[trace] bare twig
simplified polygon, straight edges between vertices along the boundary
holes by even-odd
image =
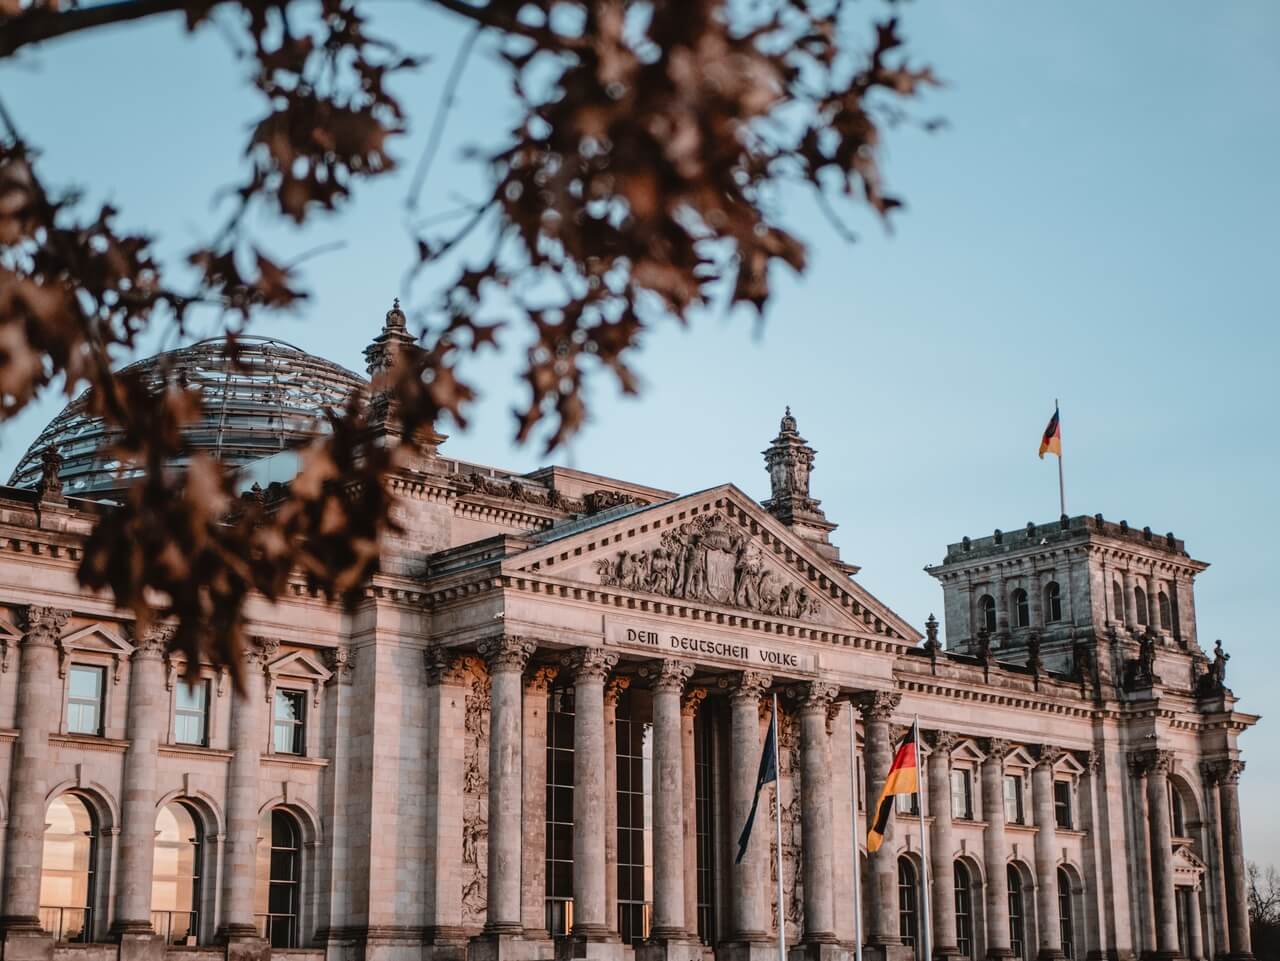
[[[446,121],[454,105],[456,92],[468,61],[484,25],[477,23],[464,39],[455,57],[441,97],[423,153],[416,170],[406,200],[406,208],[412,212],[416,209],[428,173],[442,142]]]

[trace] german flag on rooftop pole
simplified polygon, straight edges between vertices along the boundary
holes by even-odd
[[[893,812],[895,797],[900,794],[911,795],[919,791],[919,779],[916,758],[917,723],[913,723],[907,734],[898,745],[874,814],[874,818],[869,827],[867,839],[867,851],[873,853],[879,849]]]

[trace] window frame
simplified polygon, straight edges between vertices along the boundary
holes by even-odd
[[[973,894],[972,872],[962,860],[958,859],[953,862],[953,883],[955,927],[957,949],[964,958],[973,958],[975,941],[974,933]]]
[[[1061,830],[1074,830],[1075,801],[1072,781],[1068,778],[1055,777],[1053,781],[1054,820],[1055,828]],[[1061,788],[1062,797],[1058,796]]]
[[[1023,826],[1027,824],[1025,799],[1026,781],[1025,774],[1020,770],[1011,771],[1005,770],[1002,785],[1002,793],[1006,824],[1012,824]],[[1011,817],[1009,809],[1011,781],[1014,788],[1013,797],[1016,803],[1016,817]]]
[[[157,820],[165,809],[172,806],[181,807],[192,821],[195,835],[190,842],[194,849],[191,883],[191,912],[183,912],[178,909],[156,909],[153,889],[151,908],[152,925],[157,934],[162,933],[155,922],[156,915],[163,914],[170,916],[165,938],[166,945],[170,947],[187,945],[186,941],[179,943],[172,940],[172,915],[186,913],[192,915],[188,937],[194,939],[194,944],[199,945],[203,942],[202,925],[205,915],[203,907],[207,879],[205,875],[207,855],[206,845],[207,835],[203,818],[198,808],[183,796],[172,799],[157,809]],[[158,829],[155,844],[157,849],[161,843]],[[153,879],[157,876],[153,870]]]
[[[302,945],[303,910],[305,902],[303,889],[305,876],[304,851],[306,846],[302,824],[298,817],[284,807],[276,806],[270,810],[270,835],[267,840],[268,869],[266,875],[267,888],[266,915],[254,915],[264,919],[262,934],[273,948],[284,950],[296,949]],[[291,847],[278,846],[276,842],[275,829],[277,815],[288,820],[295,844]],[[273,888],[286,887],[290,894],[290,912],[275,912],[271,911]],[[287,879],[277,879],[275,869],[278,852],[291,854],[292,877]],[[288,918],[285,936],[286,944],[276,945],[274,940],[275,918]]]
[[[40,871],[40,889],[44,888],[44,847],[52,824],[47,820],[49,808],[66,796],[74,798],[86,811],[90,829],[85,833],[88,838],[88,850],[85,862],[85,903],[83,907],[66,905],[38,905],[38,912],[57,910],[59,921],[58,930],[52,932],[55,944],[86,944],[95,943],[95,929],[99,913],[99,861],[102,851],[102,825],[98,810],[89,798],[75,790],[58,792],[45,808],[45,828],[42,834],[42,849]],[[61,935],[64,929],[62,911],[83,911],[84,922],[79,937],[64,940]],[[44,922],[41,916],[40,925],[45,932]]]
[[[959,820],[970,821],[975,820],[974,772],[967,766],[953,764],[951,772],[951,811],[953,820]],[[963,786],[958,800],[957,796],[957,783]],[[957,806],[957,800],[963,801],[963,806]]]
[[[899,855],[897,866],[899,936],[904,944],[911,946],[914,955],[919,956],[920,929],[919,891],[919,873],[913,861],[905,855]],[[910,874],[910,878],[904,881],[904,870]]]
[[[194,713],[191,709],[182,707],[180,701],[183,688],[191,688],[180,676],[175,680],[173,687],[170,734],[170,743],[190,747],[210,747],[212,724],[213,692],[212,679],[202,673],[195,681],[195,685],[204,688],[204,705],[201,715],[201,736],[198,741],[184,740],[179,736],[179,719],[183,717],[191,717]]]
[[[1014,958],[1018,961],[1027,961],[1027,925],[1026,902],[1022,873],[1014,863],[1008,863],[1006,868],[1010,946]]]
[[[283,757],[307,757],[308,741],[309,741],[307,728],[310,714],[308,702],[309,692],[301,689],[282,684],[274,686],[272,693],[272,709],[270,735],[271,754]],[[283,719],[278,716],[279,697],[296,698],[301,708],[301,718],[297,720]],[[277,746],[277,730],[283,725],[287,725],[300,741],[298,751],[280,750]]]
[[[1044,586],[1043,607],[1044,617],[1046,624],[1059,622],[1063,619],[1062,612],[1062,596],[1061,585],[1055,580],[1051,580]]]
[[[979,620],[975,633],[979,630],[985,630],[989,633],[993,633],[997,630],[998,622],[998,608],[993,595],[985,591],[978,599],[977,603]]]
[[[1010,596],[1010,605],[1013,613],[1014,627],[1020,629],[1031,628],[1030,599],[1027,590],[1019,586],[1013,590]]]
[[[64,705],[64,734],[102,738],[106,736],[108,700],[108,666],[90,661],[78,660],[69,663],[66,670]],[[73,679],[78,671],[94,672],[99,677],[99,686],[96,704],[97,718],[97,727],[92,731],[72,729],[72,710],[73,702],[81,704],[88,703],[86,698],[76,698],[73,694]]]

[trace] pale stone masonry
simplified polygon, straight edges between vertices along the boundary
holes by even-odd
[[[189,666],[168,650],[164,625],[143,630],[74,580],[82,542],[106,504],[62,495],[53,455],[36,489],[0,488],[0,961],[300,958],[309,961],[771,960],[784,933],[793,961],[846,961],[856,940],[854,845],[860,845],[861,929],[867,958],[904,960],[918,954],[925,878],[931,896],[935,958],[1243,960],[1251,957],[1238,794],[1241,734],[1258,719],[1236,709],[1221,648],[1205,654],[1197,639],[1193,582],[1205,569],[1177,538],[1091,516],[1067,518],[953,543],[931,573],[943,587],[945,647],[931,618],[921,632],[867,592],[829,539],[834,526],[809,491],[816,456],[788,411],[764,456],[771,496],[758,503],[730,483],[686,496],[554,466],[524,476],[449,459],[441,435],[393,479],[400,526],[355,611],[329,608],[298,580],[279,604],[252,603],[242,687],[209,665]],[[927,864],[919,817],[900,804],[878,852],[866,856],[865,833],[898,742],[916,715],[921,723]],[[764,789],[744,857],[736,858],[776,694],[780,779]],[[376,369],[405,338],[403,315],[393,309],[368,358]],[[295,407],[310,389],[304,378],[289,385]]]

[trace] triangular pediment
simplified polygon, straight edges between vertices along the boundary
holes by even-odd
[[[79,650],[84,651],[96,651],[120,657],[125,657],[132,654],[134,647],[112,628],[101,624],[92,624],[76,630],[59,639],[58,644],[65,651]]]
[[[306,652],[298,651],[284,655],[268,665],[268,671],[274,676],[281,676],[299,678],[324,684],[332,676],[332,672],[324,667]]]
[[[780,522],[732,484],[591,520],[574,522],[541,534],[531,547],[503,561],[503,573],[524,573],[638,597],[661,598],[686,606],[730,610],[764,620],[793,621],[866,635],[879,635],[906,643],[916,643],[922,635],[821,555],[806,540]]]

